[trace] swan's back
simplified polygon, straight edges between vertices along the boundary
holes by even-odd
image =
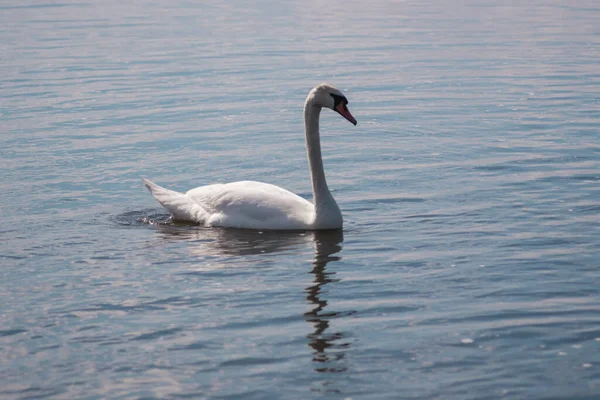
[[[312,203],[282,188],[266,183],[251,181],[241,181],[233,183],[207,185],[187,191],[186,196],[193,202],[201,205],[211,215],[204,225],[242,228],[263,229],[310,229],[315,217],[314,207]]]

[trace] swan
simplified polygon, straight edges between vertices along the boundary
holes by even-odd
[[[144,178],[144,185],[164,208],[171,213],[173,219],[194,222],[207,227],[220,227],[265,230],[318,230],[342,228],[343,220],[341,212],[326,183],[320,144],[319,121],[321,109],[325,107],[334,110],[354,125],[358,123],[347,108],[348,101],[342,92],[329,84],[319,84],[309,92],[304,105],[304,116],[306,147],[313,193],[313,203],[289,191],[271,184],[253,181],[242,181],[224,184],[213,184],[192,189],[185,193],[176,192],[162,187]]]

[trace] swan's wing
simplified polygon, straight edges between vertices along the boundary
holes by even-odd
[[[286,190],[274,185],[252,181],[241,181],[232,183],[209,185],[190,190],[186,194],[192,201],[199,204],[211,214],[208,225],[260,229],[308,229],[314,220],[314,207],[312,203]]]
[[[194,222],[203,223],[209,216],[205,210],[197,203],[192,201],[185,194],[164,188],[146,179],[142,179],[146,187],[160,204],[177,220],[194,221]]]

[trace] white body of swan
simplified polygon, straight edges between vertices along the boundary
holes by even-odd
[[[306,200],[280,187],[262,182],[248,181],[202,186],[182,193],[166,189],[144,179],[144,184],[163,207],[170,212],[175,220],[191,221],[207,226],[273,230],[307,230],[338,229],[342,227],[343,219],[339,208],[328,188],[325,178],[320,145],[319,122],[320,111],[324,107],[334,110],[356,126],[356,121],[347,108],[347,100],[341,91],[327,84],[321,84],[312,89],[306,100],[304,108],[304,117],[307,152],[313,192],[313,203]]]

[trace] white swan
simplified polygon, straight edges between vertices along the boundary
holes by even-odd
[[[321,108],[326,107],[335,111],[355,125],[356,121],[347,108],[348,101],[341,91],[328,84],[321,84],[312,89],[308,95],[304,107],[304,116],[307,151],[313,194],[313,203],[306,200],[282,188],[266,183],[251,181],[242,181],[225,184],[215,184],[199,187],[184,193],[175,192],[159,186],[143,178],[145,186],[165,209],[169,211],[174,219],[194,222],[207,226],[256,229],[289,230],[309,230],[338,229],[342,227],[343,219],[339,208],[329,190],[325,178],[321,153],[319,126],[319,119]]]

